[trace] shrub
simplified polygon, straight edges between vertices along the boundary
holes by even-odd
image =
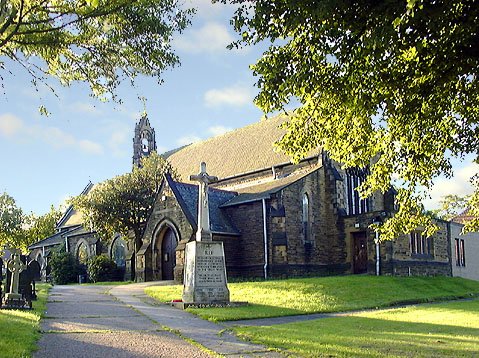
[[[79,268],[74,256],[71,253],[60,250],[58,251],[53,251],[49,260],[49,265],[51,268],[51,274],[54,284],[65,284],[75,282],[77,282],[77,277],[79,273]]]
[[[103,254],[89,259],[87,265],[87,270],[89,278],[92,282],[96,282],[111,281],[117,280],[118,272],[117,266],[115,262],[110,258]]]

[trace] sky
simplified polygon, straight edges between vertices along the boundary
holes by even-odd
[[[48,211],[51,205],[59,206],[69,197],[80,193],[89,181],[96,183],[130,171],[132,166],[134,126],[145,109],[156,134],[156,144],[160,153],[199,140],[215,136],[260,120],[263,114],[252,102],[258,91],[255,85],[257,80],[249,68],[263,53],[266,45],[238,50],[229,50],[225,47],[238,37],[229,24],[234,8],[221,4],[211,4],[209,0],[188,0],[197,10],[192,26],[182,34],[176,35],[173,44],[182,65],[165,71],[161,86],[152,78],[139,78],[136,89],[124,84],[119,89],[122,105],[101,102],[89,96],[89,88],[84,84],[76,84],[67,88],[55,85],[57,97],[44,87],[36,91],[24,70],[14,63],[5,63],[10,73],[2,71],[3,94],[0,90],[0,193],[6,191],[25,212],[33,212],[39,215]],[[455,180],[438,179],[430,200],[425,203],[427,208],[434,208],[442,196],[449,194],[463,195],[472,192],[467,180],[479,169],[468,162],[456,164]],[[39,108],[43,103],[52,114],[48,117],[40,115]],[[146,98],[146,104],[139,100],[139,96]]]

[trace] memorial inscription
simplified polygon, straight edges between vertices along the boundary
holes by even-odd
[[[199,174],[191,176],[190,179],[199,182],[198,195],[198,224],[195,241],[186,244],[185,255],[185,265],[183,297],[183,302],[190,304],[208,304],[215,303],[224,304],[229,303],[229,291],[227,287],[226,270],[224,255],[223,243],[219,242],[213,241],[210,227],[208,193],[208,184],[218,180],[217,177],[209,176],[206,171],[206,164],[201,162]]]

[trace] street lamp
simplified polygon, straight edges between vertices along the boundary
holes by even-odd
[[[378,228],[376,228],[375,233],[376,256],[376,275],[379,276],[380,274],[380,248],[379,237]],[[380,216],[376,216],[373,220],[372,224],[376,226],[378,226],[382,224],[382,219]]]

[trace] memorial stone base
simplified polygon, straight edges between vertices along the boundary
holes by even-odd
[[[21,294],[15,293],[7,293],[4,300],[3,305],[0,305],[1,309],[31,309],[32,307],[32,302],[24,299]]]
[[[193,241],[186,245],[185,256],[185,264],[184,287],[182,301],[188,305],[227,305],[230,301],[230,296],[227,283],[224,251],[222,242],[204,241]]]

